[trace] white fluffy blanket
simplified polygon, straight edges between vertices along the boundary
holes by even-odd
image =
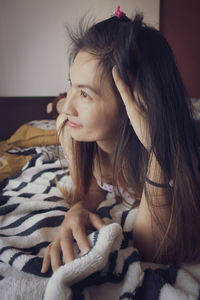
[[[63,265],[53,274],[50,269],[46,275],[40,272],[45,247],[54,239],[58,228],[62,222],[67,208],[55,183],[55,175],[61,184],[66,183],[70,188],[71,182],[69,175],[60,168],[60,162],[52,156],[47,155],[44,151],[35,151],[39,153],[25,166],[23,170],[5,182],[1,183],[0,204],[0,300],[28,299],[63,300],[83,300],[146,299],[156,300],[185,299],[200,299],[200,265],[160,265],[142,262],[138,251],[132,246],[131,233],[137,211],[137,209],[131,210],[121,204],[117,203],[113,194],[108,194],[107,198],[100,206],[97,211],[107,225],[99,231],[91,233],[89,237],[92,248],[86,255],[80,257],[75,244],[77,257],[73,262]]]

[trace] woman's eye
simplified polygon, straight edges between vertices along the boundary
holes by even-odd
[[[88,95],[85,91],[81,90],[81,96],[85,98],[87,98]]]

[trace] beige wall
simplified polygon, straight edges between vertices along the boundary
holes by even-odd
[[[159,27],[159,0],[81,0],[75,0],[71,1],[67,0],[0,0],[0,96],[53,96],[65,91],[65,84],[68,72],[67,57],[67,52],[68,44],[65,31],[65,24],[70,24],[75,27],[80,17],[87,12],[89,16],[98,20],[109,17],[115,9],[117,5],[121,5],[121,9],[126,12],[129,17],[134,15],[135,11],[144,12],[145,21]]]

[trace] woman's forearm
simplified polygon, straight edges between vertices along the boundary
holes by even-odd
[[[135,247],[138,248],[143,257],[147,260],[152,260],[158,249],[159,242],[163,239],[163,233],[159,227],[155,220],[152,216],[150,209],[153,209],[154,215],[156,215],[160,221],[162,219],[162,228],[167,228],[169,222],[171,209],[170,210],[169,199],[171,193],[170,188],[165,188],[157,187],[146,182],[142,195],[141,200],[133,230],[133,238]],[[150,159],[147,177],[152,181],[161,184],[167,184],[166,180],[159,164],[154,155]],[[150,207],[147,197],[150,197],[152,206]]]
[[[84,199],[81,202],[83,206],[87,209],[92,212],[96,212],[95,211],[101,202],[105,200],[106,194],[106,192],[99,187],[97,183],[96,179],[93,175],[91,182],[88,193],[86,194]]]
[[[89,191],[89,192],[86,196],[84,201],[82,201],[83,204],[85,208],[92,212],[95,212],[100,203],[105,200],[105,192],[103,191]]]

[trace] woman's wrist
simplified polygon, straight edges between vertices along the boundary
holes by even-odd
[[[86,198],[75,203],[72,207],[72,208],[76,206],[77,207],[83,208],[89,210],[91,212],[95,212],[95,211],[99,205],[104,199],[102,196],[102,193],[101,195],[98,193],[90,193],[86,196],[84,197]]]

